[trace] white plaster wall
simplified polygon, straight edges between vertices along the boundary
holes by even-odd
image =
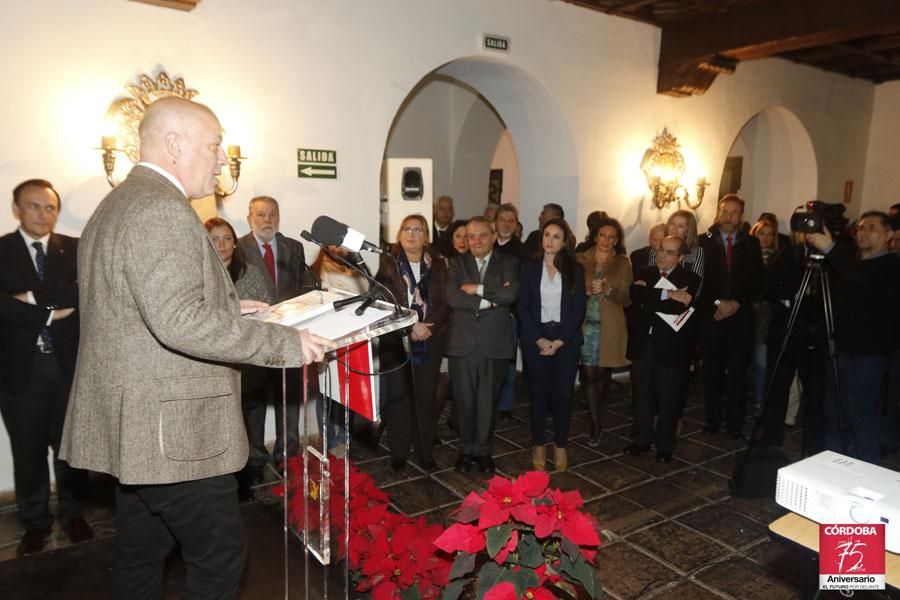
[[[870,210],[886,210],[892,205],[900,201],[900,168],[898,168],[898,157],[900,157],[900,80],[876,86],[873,112],[865,173],[865,177],[862,183],[862,194],[861,211]],[[855,187],[861,187],[858,181]]]
[[[501,203],[510,203],[518,206],[520,202],[519,195],[519,167],[513,139],[508,130],[504,130],[497,144],[491,164],[491,169],[503,169],[503,187],[501,197]]]
[[[641,155],[655,134],[667,126],[684,146],[689,168],[699,174],[718,174],[735,137],[750,117],[771,106],[782,106],[794,113],[807,129],[819,163],[817,192],[824,197],[841,190],[845,179],[862,180],[875,88],[870,84],[775,59],[740,64],[735,75],[718,79],[704,96],[680,100],[655,94],[659,31],[653,27],[549,0],[382,0],[378,2],[291,0],[201,2],[190,14],[119,0],[45,0],[4,4],[0,21],[0,80],[6,82],[0,124],[0,190],[8,190],[25,178],[39,176],[54,180],[65,200],[58,231],[77,234],[106,191],[97,146],[106,107],[137,74],[162,66],[201,92],[197,100],[209,104],[220,116],[230,143],[240,143],[247,157],[239,191],[225,202],[224,213],[244,234],[247,199],[257,194],[271,194],[282,202],[282,230],[293,237],[323,211],[374,238],[378,237],[380,168],[391,123],[404,100],[419,81],[434,70],[484,86],[480,91],[495,107],[513,106],[524,88],[534,101],[503,120],[512,132],[521,169],[521,218],[529,231],[540,204],[560,192],[579,238],[585,234],[584,215],[598,207],[620,217],[627,229],[629,246],[642,245],[649,225],[667,216],[647,206],[647,188],[638,169]],[[338,180],[297,180],[295,158],[297,146],[337,150]],[[484,31],[511,37],[511,54],[488,53],[480,48]],[[0,440],[0,490],[13,485],[5,440]],[[714,202],[705,202],[698,212],[704,227],[712,218]],[[0,231],[9,231],[16,225],[9,211],[0,211]],[[548,133],[561,141],[547,151]],[[550,114],[535,121],[535,106]],[[850,210],[859,209],[859,185]],[[462,57],[476,61],[460,71]]]

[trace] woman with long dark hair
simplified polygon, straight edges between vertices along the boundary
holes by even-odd
[[[583,270],[571,248],[574,237],[567,223],[563,219],[555,218],[544,223],[541,229],[542,250],[532,260],[521,263],[520,296],[515,307],[521,324],[521,338],[523,358],[527,368],[530,404],[530,415],[533,447],[532,464],[535,469],[544,470],[546,465],[545,424],[548,407],[552,410],[554,429],[554,462],[556,471],[565,471],[568,465],[566,448],[571,417],[571,401],[581,345],[583,340],[581,328],[585,313],[586,300]]]
[[[587,306],[584,327],[584,342],[581,353],[581,384],[589,410],[588,446],[598,447],[601,430],[600,408],[603,397],[611,379],[612,369],[627,366],[631,363],[626,359],[627,331],[624,309],[630,305],[629,288],[633,279],[631,265],[624,246],[622,226],[615,219],[607,218],[601,220],[598,226],[595,246],[577,255],[578,262],[583,266],[587,299]]]
[[[435,468],[432,449],[439,416],[436,397],[436,384],[445,346],[445,337],[450,313],[445,297],[447,266],[444,257],[432,250],[429,244],[429,227],[424,217],[418,214],[408,216],[402,221],[390,256],[383,256],[375,278],[391,290],[401,304],[416,311],[418,318],[409,335],[410,339],[409,365],[386,375],[387,405],[385,417],[392,469],[396,474],[404,471],[411,445],[425,469],[431,470]],[[381,339],[379,352],[381,369],[388,370],[401,364],[406,357],[400,332],[385,335]]]

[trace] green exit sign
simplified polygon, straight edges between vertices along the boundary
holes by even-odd
[[[509,52],[510,39],[507,37],[488,34],[484,34],[483,40],[484,48],[490,50],[507,53]]]
[[[298,178],[314,178],[337,179],[337,153],[333,150],[298,148],[297,151],[298,173]]]

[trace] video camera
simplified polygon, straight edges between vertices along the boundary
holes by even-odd
[[[798,207],[790,217],[790,228],[792,232],[811,233],[822,233],[825,226],[835,236],[842,235],[850,221],[844,215],[845,209],[844,205],[835,203],[827,203],[814,200]]]

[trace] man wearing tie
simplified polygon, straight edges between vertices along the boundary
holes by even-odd
[[[496,418],[499,393],[506,377],[508,362],[515,356],[515,345],[512,332],[510,309],[519,294],[519,263],[516,258],[493,251],[495,236],[491,223],[481,215],[469,220],[466,229],[470,252],[451,258],[447,287],[447,298],[452,312],[446,354],[449,358],[450,377],[454,392],[455,407],[460,439],[456,471],[469,471],[476,463],[482,473],[494,473],[494,465],[491,456],[491,444]]]
[[[659,314],[680,316],[689,308],[700,285],[699,276],[680,265],[686,243],[679,236],[670,236],[663,239],[655,257],[656,267],[635,267],[635,279],[630,288],[631,306],[627,358],[632,361],[632,377],[635,393],[635,414],[632,443],[624,450],[625,454],[638,455],[650,449],[651,444],[656,444],[656,462],[670,463],[675,443],[679,398],[678,390],[687,374],[683,357],[689,350],[691,336],[684,325],[677,332]],[[654,412],[658,415],[654,426]]]
[[[87,472],[72,468],[57,457],[75,363],[78,341],[77,239],[53,233],[60,207],[60,197],[49,181],[34,179],[23,182],[13,190],[12,211],[20,223],[19,229],[0,238],[0,362],[0,411],[10,439],[13,457],[16,501],[25,534],[17,549],[18,556],[42,551],[50,534],[53,518],[49,511],[50,483],[47,462],[47,448],[52,447],[54,455],[54,470],[58,492],[58,520],[73,544],[93,538],[93,532],[83,517],[83,498],[87,482]]]
[[[315,288],[315,281],[306,265],[303,245],[298,241],[279,233],[280,215],[278,201],[270,196],[257,196],[250,201],[247,219],[252,231],[238,240],[248,261],[256,264],[268,277],[266,281],[270,294],[276,303],[293,298]],[[265,385],[243,396],[247,417],[247,428],[250,446],[250,456],[248,462],[250,482],[261,481],[264,466],[268,458],[268,452],[265,446],[265,417],[268,398],[273,398],[276,420],[276,443],[274,449],[274,458],[277,465],[284,460],[285,443],[282,437],[282,370],[270,369]],[[299,433],[300,384],[303,373],[295,369],[287,372],[287,388],[285,394],[287,401],[287,444],[288,454],[296,452]]]
[[[749,226],[743,219],[744,201],[735,194],[727,194],[719,202],[716,222],[700,240],[706,262],[704,269],[703,288],[696,304],[700,321],[706,420],[705,433],[717,433],[724,421],[729,434],[734,438],[741,438],[746,402],[745,377],[753,340],[751,302],[762,288],[764,271],[760,247],[757,239],[749,234]]]

